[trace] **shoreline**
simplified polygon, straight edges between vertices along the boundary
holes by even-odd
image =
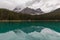
[[[28,21],[29,22],[40,21],[60,21],[60,20],[0,20],[0,22],[24,22]]]

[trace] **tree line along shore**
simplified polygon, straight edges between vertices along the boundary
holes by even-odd
[[[15,12],[5,9],[0,9],[0,20],[60,20],[60,9],[56,10],[52,12],[43,14],[41,15],[32,15],[24,13],[18,12],[20,13]]]

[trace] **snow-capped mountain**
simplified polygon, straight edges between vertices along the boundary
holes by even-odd
[[[39,15],[39,14],[43,14],[44,12],[39,8],[35,10],[36,9],[28,8],[27,6],[25,9],[21,10],[21,8],[16,8],[14,9],[15,12],[21,12],[21,13],[31,14],[31,15]],[[20,10],[21,10],[21,11]]]
[[[20,12],[21,8],[18,7],[13,10],[13,11],[18,12]]]

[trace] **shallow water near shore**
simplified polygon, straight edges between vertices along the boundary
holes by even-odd
[[[24,21],[26,22],[0,22],[0,40],[56,40],[60,40],[60,21],[38,21],[30,22],[26,21],[28,22]],[[6,39],[4,39],[4,38],[5,38]]]

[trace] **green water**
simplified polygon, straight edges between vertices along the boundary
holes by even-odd
[[[60,32],[60,22],[58,21],[54,22],[56,21],[37,21],[33,22],[15,22],[17,23],[13,22],[8,22],[4,23],[0,22],[0,33],[2,33],[7,32],[12,30],[25,28],[27,27],[36,26],[37,27],[38,26],[48,28],[52,29],[58,32]]]

